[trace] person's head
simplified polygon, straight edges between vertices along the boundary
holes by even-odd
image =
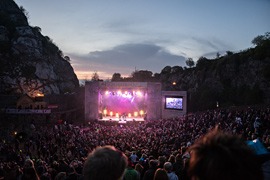
[[[175,158],[176,162],[180,162],[181,163],[182,162],[182,158],[181,154],[177,154]]]
[[[149,161],[149,167],[153,168],[157,168],[158,164],[158,161],[153,159]]]
[[[89,180],[103,180],[108,179],[113,180],[117,180],[121,178],[127,165],[127,158],[123,153],[112,146],[105,146],[101,147],[98,147],[89,154],[85,163],[83,171],[84,179]]]
[[[262,178],[261,166],[257,163],[257,159],[254,153],[248,146],[240,137],[231,135],[229,134],[223,133],[215,129],[207,134],[194,144],[190,147],[191,157],[189,164],[188,173],[192,180],[228,180],[226,179],[235,180],[261,180]]]
[[[170,172],[172,171],[173,167],[172,163],[170,162],[166,162],[165,161],[164,166],[165,171]]]
[[[174,163],[175,163],[176,160],[174,155],[170,155],[169,159],[167,160],[173,164]]]
[[[140,173],[142,173],[144,167],[140,164],[138,162],[135,166],[135,170],[136,170]]]
[[[169,178],[166,171],[162,168],[158,168],[155,172],[154,176],[154,180],[169,180]]]
[[[164,156],[159,156],[158,158],[158,162],[159,166],[163,166],[166,161],[166,157]]]
[[[34,169],[34,162],[30,159],[26,159],[24,163],[24,168],[32,168],[33,167]]]
[[[67,176],[66,172],[60,172],[55,176],[55,180],[65,180]]]

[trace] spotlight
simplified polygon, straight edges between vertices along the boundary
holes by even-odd
[[[140,115],[143,116],[144,112],[143,110],[140,110]]]

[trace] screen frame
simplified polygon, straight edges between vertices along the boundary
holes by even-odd
[[[173,96],[167,95],[166,97],[165,95],[164,108],[164,109],[171,110],[183,111],[183,98],[184,100],[183,96]],[[173,108],[167,107],[167,99],[170,98],[182,99],[182,108]]]

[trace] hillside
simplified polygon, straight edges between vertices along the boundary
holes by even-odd
[[[238,53],[234,53],[230,52],[226,55],[222,57],[214,59],[209,59],[202,57],[197,61],[196,67],[184,69],[180,67],[165,67],[159,75],[159,79],[163,84],[163,90],[183,90],[188,91],[188,102],[189,110],[196,111],[210,108],[210,109],[214,108],[218,105],[219,107],[244,105],[265,104],[270,104],[270,40],[268,36],[268,39],[257,45],[257,46]],[[172,85],[172,82],[176,82],[176,85]]]
[[[26,94],[33,96],[38,93],[49,94],[62,94],[74,91],[79,85],[79,82],[70,63],[68,58],[64,58],[62,51],[58,48],[48,36],[42,36],[40,27],[33,27],[29,26],[25,11],[21,6],[20,9],[13,0],[1,0],[0,3],[0,85],[0,94],[12,95],[13,94]]]

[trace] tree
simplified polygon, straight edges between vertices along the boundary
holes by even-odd
[[[167,66],[163,68],[161,72],[161,74],[167,74],[171,73],[172,66],[171,68],[171,66]]]
[[[134,81],[139,81],[143,82],[152,80],[152,75],[154,74],[150,71],[146,70],[141,70],[139,71],[134,71],[131,75]]]
[[[260,35],[254,38],[251,42],[252,44],[256,46],[260,46],[264,44],[265,42],[270,40],[270,32],[266,32],[265,35]]]
[[[217,59],[220,58],[221,54],[218,52],[217,51],[216,56]]]
[[[207,66],[208,63],[208,59],[205,57],[201,56],[197,61],[196,66],[197,67],[199,68]]]
[[[29,14],[23,6],[21,6],[19,7],[22,12],[26,17],[28,20],[29,18]]]
[[[69,56],[64,56],[64,59],[68,62],[70,62],[71,61]]]
[[[33,26],[33,29],[40,33],[41,33],[41,28],[39,26],[35,26],[34,28]]]
[[[183,69],[181,66],[173,66],[171,69],[171,73],[179,73],[184,70]]]
[[[229,56],[233,55],[233,52],[231,51],[226,51],[227,56]]]
[[[124,79],[122,78],[120,73],[114,73],[112,77],[111,81],[121,81]]]
[[[194,66],[195,64],[194,60],[192,58],[188,58],[186,61],[186,65],[190,68]]]
[[[99,76],[97,72],[95,72],[92,74],[91,81],[99,81]]]

